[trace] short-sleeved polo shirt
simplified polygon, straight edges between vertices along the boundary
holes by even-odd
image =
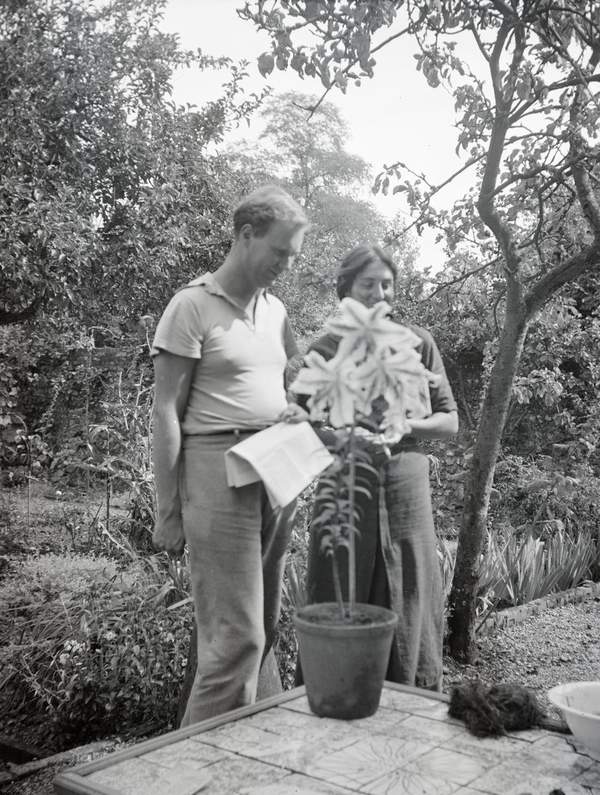
[[[276,297],[264,291],[259,294],[252,313],[248,312],[227,295],[210,272],[195,279],[174,295],[158,323],[152,349],[153,357],[162,351],[198,360],[193,375],[188,402],[182,422],[183,435],[207,434],[235,429],[254,428],[272,423],[287,405],[284,381],[284,372],[288,360],[298,352],[284,306]]]

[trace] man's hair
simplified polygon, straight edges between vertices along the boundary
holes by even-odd
[[[374,262],[379,261],[389,268],[392,273],[395,283],[398,272],[397,266],[390,257],[377,245],[370,246],[362,244],[353,249],[345,256],[340,265],[337,273],[336,288],[338,296],[341,300],[349,294],[356,279],[366,268]]]
[[[268,232],[272,224],[277,221],[284,221],[300,227],[308,226],[308,219],[303,209],[284,189],[277,185],[266,185],[258,188],[243,198],[234,209],[233,218],[234,235],[237,237],[242,227],[247,224],[251,225],[255,236],[262,237]]]

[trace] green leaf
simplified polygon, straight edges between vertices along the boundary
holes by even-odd
[[[270,53],[262,53],[259,57],[257,61],[258,68],[260,73],[263,77],[267,77],[274,69],[275,61],[274,56]]]

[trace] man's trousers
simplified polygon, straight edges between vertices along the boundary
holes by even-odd
[[[261,481],[237,488],[227,486],[224,454],[226,450],[248,435],[224,434],[184,437],[180,485],[184,531],[190,555],[191,580],[198,634],[198,666],[181,726],[185,726],[254,702],[261,661],[272,645],[280,613],[282,579],[295,502],[275,513],[271,507]]]

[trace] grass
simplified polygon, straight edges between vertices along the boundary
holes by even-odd
[[[77,492],[55,495],[38,485],[28,502],[25,493],[5,492],[0,503],[0,554],[5,562],[0,578],[0,713],[12,715],[13,723],[7,726],[8,732],[53,751],[87,739],[134,731],[138,725],[151,725],[155,731],[171,728],[187,658],[191,623],[191,610],[168,611],[168,604],[180,597],[186,582],[171,580],[165,555],[142,556],[117,527],[117,510],[126,519],[124,507],[113,511],[113,529],[107,534],[95,496],[88,502]]]

